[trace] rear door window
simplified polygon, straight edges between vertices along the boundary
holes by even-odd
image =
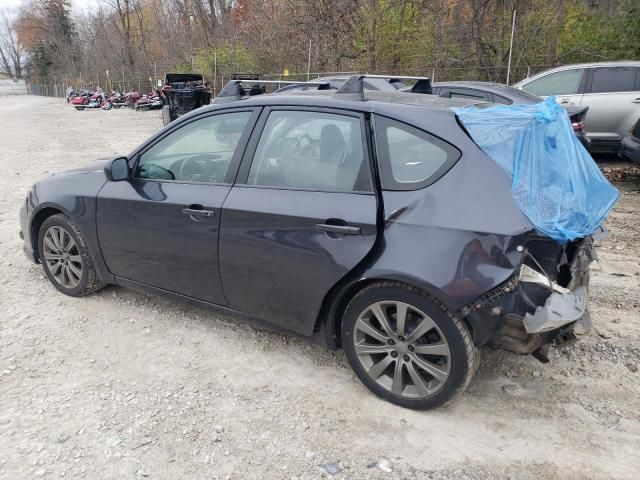
[[[638,69],[631,67],[602,67],[592,69],[592,76],[591,87],[589,93],[625,92],[634,91],[635,76]]]
[[[416,128],[395,120],[377,115],[374,118],[376,134],[378,158],[382,178],[383,188],[389,190],[413,190],[422,188],[431,184],[440,178],[460,158],[460,152],[453,146],[436,137]]]
[[[362,120],[360,116],[324,112],[275,110],[270,113],[263,130],[251,166],[247,183],[251,185],[278,188],[341,192],[358,192],[371,190],[364,143]]]
[[[578,91],[585,69],[570,69],[548,74],[523,86],[523,90],[540,96],[561,95],[572,95],[578,93]]]

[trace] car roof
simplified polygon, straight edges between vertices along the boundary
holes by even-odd
[[[505,84],[494,82],[470,81],[452,81],[448,82],[436,82],[431,85],[435,88],[440,87],[462,87],[473,88],[481,91],[493,93],[506,97],[512,100],[517,100],[521,103],[535,103],[544,100],[540,97]]]
[[[640,67],[640,61],[626,60],[619,61],[595,62],[586,63],[568,64],[552,68],[539,72],[524,79],[514,84],[514,87],[522,86],[539,77],[553,72],[567,70],[582,68],[612,67]]]
[[[399,87],[393,86],[396,84],[402,86],[406,85],[399,79],[394,80],[394,76],[390,76],[387,78],[381,78],[368,76],[364,75],[363,82],[381,91],[397,91]],[[338,75],[331,75],[322,77],[312,78],[308,81],[313,82],[324,82],[329,83],[332,89],[336,89],[350,78],[350,76]],[[289,85],[278,89],[278,93],[283,93],[289,90],[298,90],[304,87],[304,83],[299,85]]]

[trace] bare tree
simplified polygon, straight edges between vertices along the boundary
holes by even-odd
[[[0,10],[0,68],[2,72],[12,77],[17,78],[22,77],[22,66],[23,48],[15,31],[12,19],[8,10]]]

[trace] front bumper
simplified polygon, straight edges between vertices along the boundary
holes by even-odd
[[[623,139],[620,144],[618,152],[618,156],[623,159],[627,159],[635,163],[640,163],[640,140],[635,139],[631,134],[627,134]]]
[[[28,198],[22,205],[19,211],[20,230],[19,235],[23,242],[23,250],[28,259],[34,263],[38,263],[37,255],[35,253],[31,236],[29,217]]]

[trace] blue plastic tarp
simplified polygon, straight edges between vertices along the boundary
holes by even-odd
[[[598,230],[619,197],[619,192],[604,176],[595,162],[574,133],[566,110],[557,104],[553,96],[543,102],[535,104],[502,105],[483,108],[472,106],[453,109],[477,145],[512,177],[511,193],[522,211],[539,231],[561,243],[588,236]]]

